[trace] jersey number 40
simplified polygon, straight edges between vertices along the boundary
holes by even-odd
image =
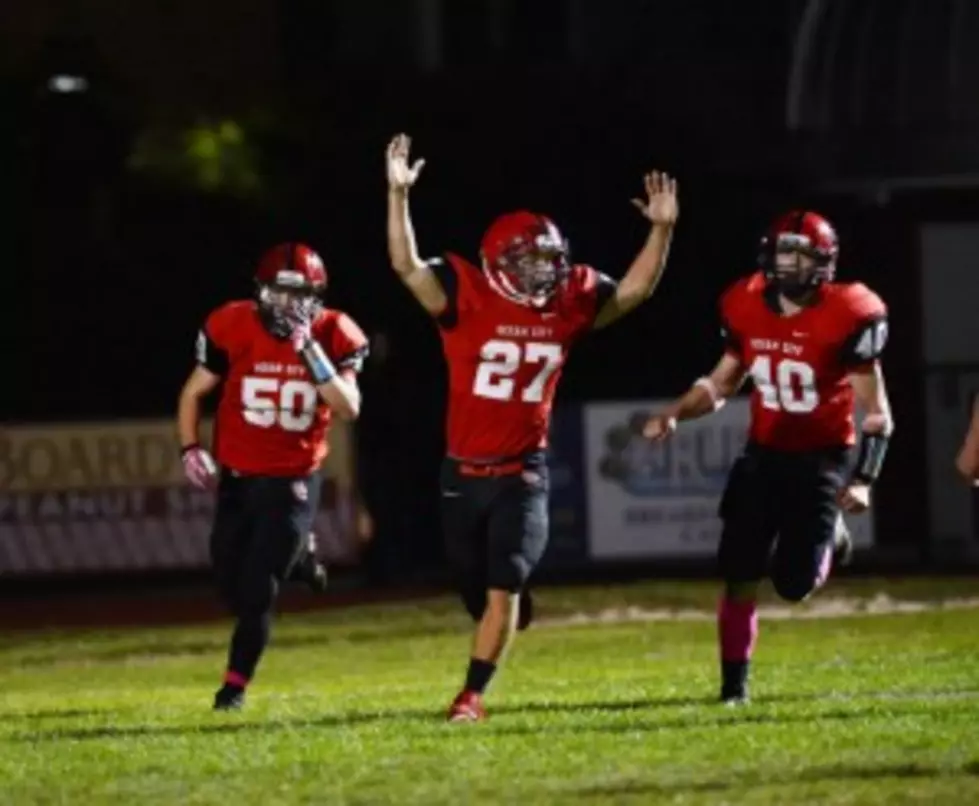
[[[805,414],[813,411],[819,406],[819,397],[815,382],[815,372],[809,364],[789,358],[773,361],[772,355],[758,355],[750,366],[750,374],[764,408],[794,414]]]
[[[474,379],[473,392],[476,396],[499,401],[513,400],[518,391],[515,376],[523,365],[539,365],[540,369],[528,384],[519,390],[519,400],[529,403],[539,403],[543,401],[547,382],[561,366],[563,359],[563,350],[560,344],[550,343],[528,342],[524,344],[503,340],[491,340],[484,344],[480,352],[480,362]]]

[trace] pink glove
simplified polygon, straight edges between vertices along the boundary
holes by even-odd
[[[213,490],[216,486],[218,469],[216,463],[209,453],[198,445],[192,445],[183,449],[181,455],[185,476],[192,485],[202,490]]]

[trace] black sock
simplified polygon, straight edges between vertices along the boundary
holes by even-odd
[[[471,658],[469,664],[466,677],[465,688],[467,691],[471,691],[482,694],[488,685],[496,670],[496,664],[489,661]]]
[[[748,676],[749,665],[749,661],[730,661],[724,660],[722,663],[722,694],[727,695],[743,694],[746,688]]]
[[[268,612],[260,616],[239,618],[232,637],[228,665],[229,670],[249,680],[253,677],[255,670],[267,644],[269,639],[271,616]]]

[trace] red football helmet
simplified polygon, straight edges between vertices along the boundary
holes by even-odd
[[[827,219],[815,212],[796,210],[785,214],[776,219],[761,243],[759,262],[767,281],[788,299],[803,299],[824,282],[830,282],[834,279],[839,248],[836,231]],[[795,256],[794,261],[787,257],[780,256]]]
[[[327,285],[327,273],[321,257],[309,247],[300,243],[284,243],[271,248],[261,257],[255,275],[259,308],[265,322],[272,334],[285,338],[289,335],[295,323],[313,317],[322,307],[321,296]]]
[[[548,302],[569,272],[569,245],[553,221],[548,217],[526,211],[518,211],[501,215],[490,225],[481,242],[481,253],[484,270],[494,290],[517,303],[541,308]]]

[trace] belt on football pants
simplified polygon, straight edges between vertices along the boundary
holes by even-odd
[[[467,462],[459,461],[457,467],[460,474],[464,476],[479,477],[495,477],[507,475],[512,475],[520,473],[524,470],[524,462],[521,460],[501,463],[487,464],[475,464]]]
[[[528,462],[533,463],[533,457],[541,455],[534,453],[525,456],[473,461],[452,457],[448,457],[456,466],[458,473],[463,476],[474,477],[495,477],[520,474],[528,468]]]

